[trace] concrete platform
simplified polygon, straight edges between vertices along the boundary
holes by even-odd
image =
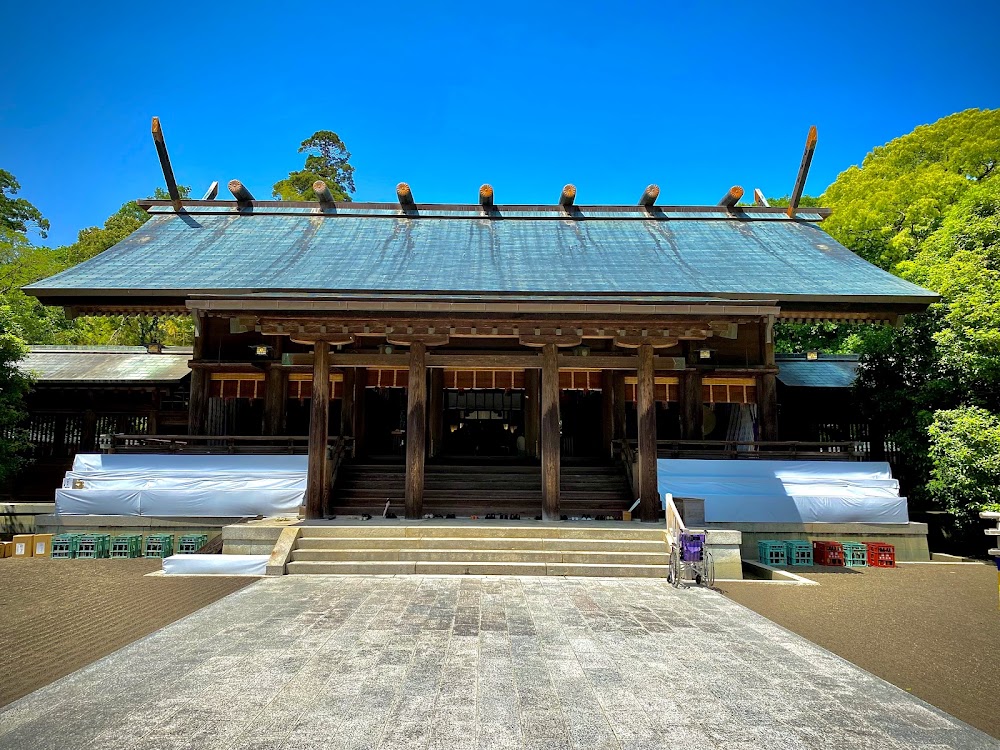
[[[117,748],[225,748],[229,750],[390,749],[493,750],[579,748],[589,750],[816,748],[876,748],[890,750],[996,750],[1000,743],[710,590],[673,588],[659,581],[587,578],[286,576],[259,581],[13,704],[0,713],[0,747]]]

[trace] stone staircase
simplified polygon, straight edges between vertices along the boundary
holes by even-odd
[[[540,513],[542,500],[540,467],[536,465],[482,462],[478,463],[436,463],[425,466],[424,512],[442,515],[453,514],[460,516],[498,514],[519,514],[528,520]],[[340,466],[332,494],[333,513],[340,515],[359,515],[364,513],[380,517],[387,499],[398,516],[403,514],[405,477],[403,464],[356,463],[348,462]],[[614,465],[564,463],[561,472],[561,510],[568,515],[619,515],[631,505],[631,494],[622,469]]]
[[[374,519],[369,525],[356,524],[302,526],[285,566],[287,574],[449,574],[601,576],[616,577],[666,577],[669,565],[669,552],[664,529],[595,522],[580,524],[531,522],[527,524],[488,522],[449,525],[445,522],[395,523]]]

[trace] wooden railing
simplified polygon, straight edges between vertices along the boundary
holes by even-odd
[[[306,454],[308,449],[308,436],[225,436],[117,434],[101,435],[101,447],[104,452],[111,453],[232,454]],[[331,458],[337,457],[337,464],[348,452],[353,456],[354,438],[343,436],[331,436],[328,441]]]
[[[681,532],[686,530],[686,526],[670,494],[666,494],[664,499],[665,521],[668,538],[672,543],[677,543],[680,537]]]
[[[754,459],[827,460],[863,460],[864,452],[860,443],[854,441],[832,442],[783,441],[673,440],[657,440],[657,457],[664,458]]]

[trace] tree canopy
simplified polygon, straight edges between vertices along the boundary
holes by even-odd
[[[289,173],[288,177],[274,184],[272,194],[275,199],[286,200],[314,201],[318,199],[312,188],[314,181],[321,180],[326,183],[336,201],[351,201],[350,194],[356,190],[353,177],[354,167],[349,164],[350,154],[340,137],[333,131],[324,130],[317,132],[300,144],[299,153],[308,153],[303,169]]]
[[[20,191],[20,186],[17,180],[10,172],[0,169],[0,229],[14,232],[27,233],[33,226],[39,233],[41,237],[45,238],[50,225],[35,206],[25,199],[13,197]]]

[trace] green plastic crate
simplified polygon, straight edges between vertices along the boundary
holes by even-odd
[[[151,534],[146,537],[145,541],[144,556],[154,558],[164,558],[173,555],[173,535],[167,534]]]
[[[205,545],[208,541],[208,534],[189,534],[178,537],[177,554],[191,554],[195,553]]]
[[[758,542],[758,553],[760,562],[772,566],[783,566],[787,565],[787,559],[785,542],[781,541],[767,540]]]
[[[119,559],[137,558],[142,556],[142,534],[117,535],[111,540],[110,558]]]
[[[867,545],[863,543],[851,542],[840,542],[844,551],[844,563],[845,567],[867,567]]]
[[[106,534],[85,534],[80,537],[77,550],[77,558],[82,559],[101,559],[108,558],[110,553],[110,535]]]
[[[791,566],[813,566],[813,552],[812,543],[807,540],[790,540],[785,541],[787,564]]]
[[[50,555],[51,559],[72,559],[76,557],[78,552],[79,542],[82,536],[81,534],[61,534],[55,536],[52,541]]]

